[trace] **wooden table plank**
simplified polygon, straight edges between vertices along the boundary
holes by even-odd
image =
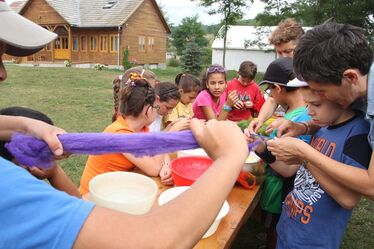
[[[230,248],[239,231],[241,227],[248,219],[254,210],[258,203],[260,198],[261,191],[261,187],[257,186],[251,190],[246,189],[241,186],[236,184],[227,198],[230,208],[228,215],[222,219],[217,230],[214,234],[207,238],[201,240],[193,249],[217,249]],[[162,185],[158,177],[152,177],[157,183],[159,187],[158,196],[157,194],[156,202],[157,204],[158,197],[161,193],[170,187]]]

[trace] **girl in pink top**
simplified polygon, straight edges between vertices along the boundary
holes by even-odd
[[[238,98],[236,91],[232,91],[228,96],[226,90],[227,83],[226,78],[226,69],[219,65],[212,65],[207,69],[205,74],[205,78],[202,83],[202,90],[196,98],[194,102],[192,107],[195,118],[207,120],[211,119],[224,120],[228,117],[228,113],[239,99]]]

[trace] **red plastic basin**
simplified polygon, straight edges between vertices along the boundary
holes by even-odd
[[[172,173],[172,177],[176,186],[189,186],[193,184],[211,165],[213,161],[210,158],[206,157],[189,156],[185,156],[172,160],[171,165]]]

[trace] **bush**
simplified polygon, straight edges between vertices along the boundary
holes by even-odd
[[[125,70],[133,67],[137,65],[136,64],[129,61],[129,52],[128,48],[125,48],[123,52],[123,60],[122,64]]]
[[[172,67],[179,67],[180,65],[180,61],[177,59],[175,58],[171,58],[167,60],[167,66]]]
[[[98,63],[94,65],[94,69],[98,71],[101,71],[104,67],[104,65],[99,63]]]
[[[64,63],[65,67],[71,67],[72,65],[72,61],[70,60],[65,60]]]

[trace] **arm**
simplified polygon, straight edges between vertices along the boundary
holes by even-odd
[[[334,199],[337,202],[344,208],[348,209],[352,209],[356,206],[360,199],[361,195],[354,191],[346,187],[338,182],[327,174],[317,168],[313,166],[313,164],[308,163],[307,167],[315,178],[320,184]]]
[[[238,95],[236,90],[229,92],[227,96],[227,101],[226,99],[225,105],[226,105],[232,108],[237,104],[239,105],[239,100]],[[218,117],[217,116],[217,120],[226,120],[228,116],[229,111],[225,110],[222,108]]]
[[[272,163],[267,162],[267,161],[266,158],[262,158],[264,161],[268,163],[269,166],[282,176],[287,178],[288,177],[294,176],[299,168],[301,163],[298,163],[290,165],[285,163],[285,162],[278,160],[276,160]],[[266,142],[263,141],[256,146],[255,151],[258,156],[262,157],[264,152],[265,151],[267,147]],[[254,142],[254,141],[250,135],[247,139],[250,142]]]
[[[278,160],[271,164],[269,164],[271,167],[273,169],[282,176],[287,178],[295,175],[300,166],[300,164],[295,164],[289,165],[282,161],[281,161]]]
[[[176,120],[169,123],[167,127],[163,130],[168,131],[177,131],[186,130],[190,129],[190,120],[192,119],[186,118],[180,118]]]
[[[57,134],[61,134],[66,132],[63,129],[47,124],[41,121],[36,120],[23,117],[8,116],[0,115],[0,139],[5,141],[10,140],[12,132],[20,132],[29,134],[36,137],[44,140],[49,146],[55,155],[59,156],[63,154],[63,148],[60,142],[57,138]]]
[[[270,151],[280,160],[291,158],[298,158],[298,160],[306,160],[311,166],[320,170],[339,183],[343,186],[356,192],[362,195],[368,196],[369,198],[374,200],[374,156],[372,155],[368,171],[367,170],[355,167],[336,161],[324,155],[305,143],[300,146],[290,146],[286,147],[286,144],[289,144],[291,139],[296,141],[290,144],[295,144],[298,139],[288,137],[272,140],[267,143]]]
[[[25,168],[32,174],[32,175],[41,180],[48,179],[49,183],[55,188],[59,190],[67,193],[67,194],[81,198],[81,196],[77,188],[71,180],[66,174],[60,166],[55,163],[55,165],[51,168],[43,170],[36,167]]]
[[[258,113],[260,116],[260,112],[261,110],[263,105],[266,103],[264,98],[259,87],[256,88],[256,93],[254,97],[253,104],[250,108],[253,114],[254,113]],[[269,117],[267,117],[264,121],[264,122],[269,118],[270,118],[274,111],[273,110]],[[272,107],[273,106],[269,107],[272,108]],[[272,97],[271,99],[273,100]]]
[[[266,120],[270,118],[274,112],[277,107],[277,103],[275,101],[272,97],[269,97],[262,106],[257,119],[255,119],[249,124],[248,128],[249,132],[256,132],[259,130]]]
[[[209,121],[206,126],[194,119],[191,123],[192,130],[201,147],[205,149],[214,162],[213,164],[199,180],[192,185],[190,189],[168,203],[160,207],[152,209],[148,214],[140,216],[134,216],[98,207],[94,208],[82,228],[74,245],[74,249],[88,248],[192,248],[200,239],[213,221],[234,184],[248,154],[248,150],[245,139],[239,128],[233,122],[225,122]],[[154,233],[157,228],[157,234]]]
[[[123,155],[130,161],[145,173],[146,175],[151,176],[158,176],[160,172],[163,163],[165,159],[165,155],[158,155],[151,157],[147,156],[145,157],[136,157],[132,154],[124,153]]]
[[[317,125],[311,120],[304,123],[298,122],[293,122],[289,120],[281,118],[278,118],[267,127],[266,132],[266,133],[270,133],[274,130],[277,130],[277,136],[280,137],[290,136],[295,137],[302,135],[307,135],[307,134],[311,135],[313,134],[321,128]]]

